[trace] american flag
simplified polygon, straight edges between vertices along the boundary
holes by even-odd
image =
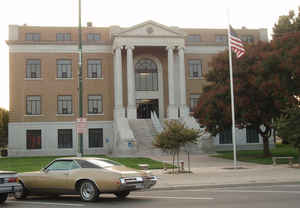
[[[232,49],[236,54],[237,58],[239,58],[245,54],[245,49],[240,38],[239,38],[237,34],[231,26],[230,24],[230,38],[229,36],[230,40],[230,44]]]

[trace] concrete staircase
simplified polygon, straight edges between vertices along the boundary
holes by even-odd
[[[129,125],[134,135],[136,141],[136,145],[137,151],[136,156],[163,155],[165,154],[159,149],[153,147],[152,143],[157,133],[152,123],[151,119],[137,119],[133,120],[129,120]]]

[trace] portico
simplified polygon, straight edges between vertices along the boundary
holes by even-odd
[[[114,74],[114,93],[115,91],[114,119],[127,117],[129,119],[137,119],[137,111],[136,100],[142,97],[137,96],[140,92],[136,89],[135,83],[136,77],[135,65],[137,61],[137,56],[142,56],[150,59],[158,65],[158,86],[157,93],[155,92],[151,93],[150,90],[143,93],[143,98],[146,99],[157,98],[159,101],[159,106],[160,112],[163,112],[164,107],[163,102],[164,96],[168,96],[167,115],[167,119],[176,119],[180,116],[181,117],[188,116],[189,110],[186,104],[186,92],[184,54],[184,34],[174,29],[159,24],[152,21],[149,21],[126,30],[118,31],[118,28],[114,28],[113,37]],[[154,54],[135,54],[135,49],[144,47],[160,47],[167,51],[167,67],[163,69],[160,62]],[[126,66],[127,70],[127,95],[123,95],[123,82],[122,84],[123,71],[122,66]],[[162,70],[167,70],[167,95],[163,94],[163,76]],[[179,99],[175,99],[175,82],[180,85]],[[127,96],[127,103],[126,114],[125,111],[125,107],[123,103],[123,96]],[[122,65],[122,55],[126,54],[126,65]],[[179,73],[179,80],[175,80],[175,73]],[[159,113],[163,119],[164,117],[164,113]],[[145,97],[148,93],[149,97]]]

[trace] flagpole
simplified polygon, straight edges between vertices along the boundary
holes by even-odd
[[[229,57],[230,75],[230,79],[231,97],[231,101],[232,119],[232,137],[233,147],[234,165],[234,169],[238,168],[237,167],[236,149],[236,145],[235,128],[235,117],[234,100],[233,82],[232,61],[232,55],[230,37],[230,22],[229,9],[227,10],[228,20],[228,43]]]

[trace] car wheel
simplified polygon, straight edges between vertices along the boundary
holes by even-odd
[[[118,199],[123,199],[127,197],[130,193],[130,191],[123,191],[121,192],[115,193],[115,195],[116,195]]]
[[[8,195],[7,193],[3,193],[1,194],[0,195],[0,203],[2,203],[7,199]]]
[[[99,190],[98,189],[93,182],[86,180],[87,181],[83,181],[80,185],[80,196],[83,201],[89,202],[94,201],[98,198],[99,194]]]
[[[23,183],[21,183],[22,187],[22,190],[14,192],[14,194],[13,194],[15,199],[19,200],[20,199],[25,199],[28,195],[28,190],[24,187]]]

